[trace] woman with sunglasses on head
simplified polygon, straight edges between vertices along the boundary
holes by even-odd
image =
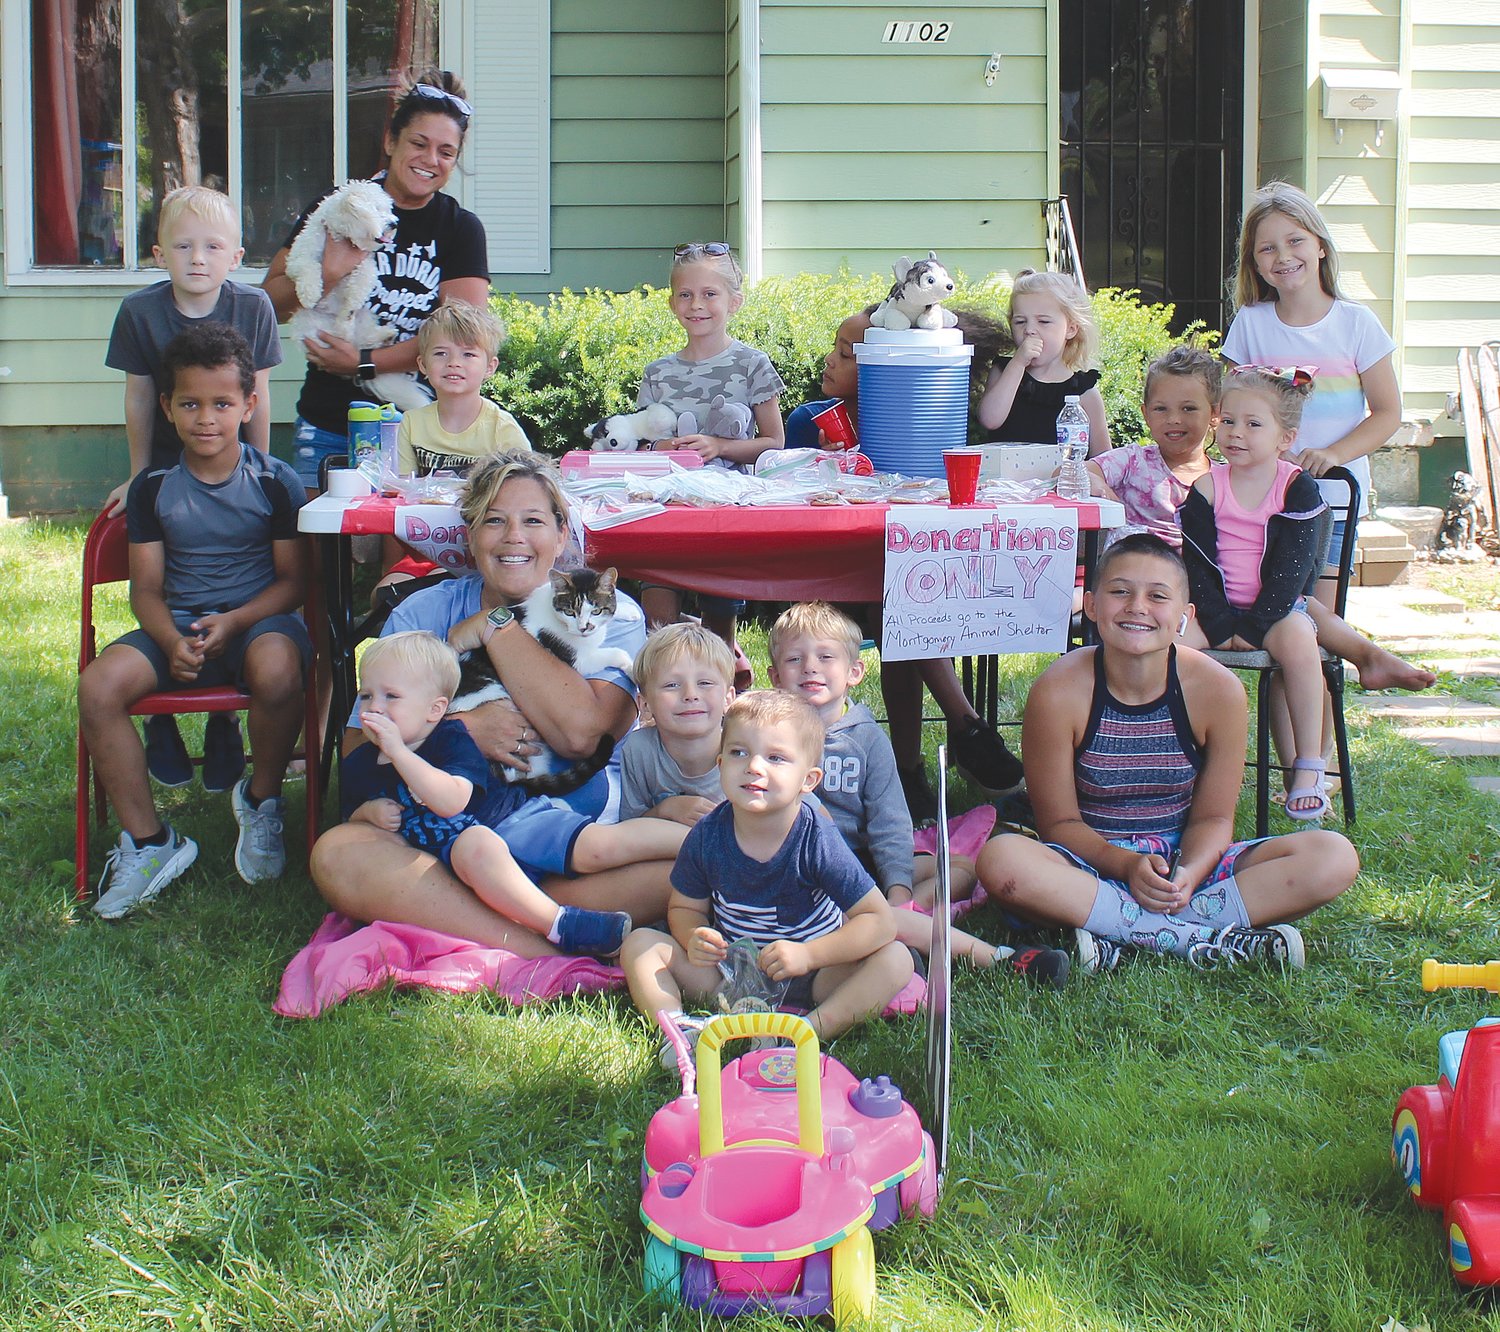
[[[383,143],[388,165],[375,178],[391,197],[397,220],[395,236],[376,257],[378,277],[367,303],[381,324],[398,329],[397,340],[377,349],[359,348],[336,338],[304,342],[309,364],[298,406],[293,463],[309,491],[317,488],[321,459],[347,453],[347,413],[351,402],[372,396],[358,382],[379,373],[417,370],[416,329],[440,302],[461,300],[483,308],[488,302],[489,280],[485,233],[479,218],[442,192],[455,168],[473,112],[458,78],[445,70],[425,73],[397,99]],[[320,199],[305,210],[272,260],[263,285],[283,323],[300,308],[295,286],[286,271],[289,248]],[[325,292],[362,262],[363,253],[349,241],[329,237],[322,256]]]

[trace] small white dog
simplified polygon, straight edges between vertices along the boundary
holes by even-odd
[[[325,333],[343,339],[360,348],[380,347],[396,339],[397,330],[380,324],[366,302],[378,276],[373,255],[395,234],[396,218],[390,195],[375,181],[353,179],[320,202],[289,249],[286,271],[295,286],[302,309],[293,316],[290,329],[295,337],[321,342]],[[382,373],[360,383],[404,412],[427,404],[431,400],[417,384],[414,373]],[[348,240],[364,253],[365,259],[328,291],[323,290],[322,258],[326,240],[329,235]]]

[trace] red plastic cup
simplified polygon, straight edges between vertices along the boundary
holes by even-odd
[[[975,504],[982,458],[979,450],[970,448],[943,450],[943,457],[947,478],[950,505],[966,506]]]
[[[846,405],[842,400],[836,400],[832,405],[812,417],[812,422],[823,434],[826,448],[833,450],[846,450],[858,447],[857,435]]]

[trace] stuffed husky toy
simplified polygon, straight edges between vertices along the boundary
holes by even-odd
[[[896,280],[887,296],[871,315],[871,326],[896,330],[915,328],[931,330],[953,327],[957,324],[957,317],[942,307],[941,302],[954,293],[954,281],[932,250],[926,258],[913,263],[904,255],[892,266]]]
[[[654,403],[637,412],[612,416],[594,424],[586,431],[592,451],[633,451],[646,448],[659,441],[678,437],[678,417],[664,404]]]
[[[346,340],[358,348],[375,348],[395,340],[398,331],[380,324],[366,302],[377,278],[373,254],[392,238],[397,223],[390,195],[375,181],[352,180],[333,192],[319,204],[289,248],[286,271],[294,284],[302,307],[291,319],[291,331],[297,338],[321,341],[324,333]],[[415,374],[390,372],[359,382],[375,395],[405,411],[428,404],[432,400],[417,384]],[[322,257],[327,236],[347,239],[363,252],[366,257],[328,292],[323,291]]]

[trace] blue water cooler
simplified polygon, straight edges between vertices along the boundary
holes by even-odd
[[[943,449],[965,446],[968,435],[970,364],[973,352],[957,329],[929,330],[890,330],[872,327],[854,348],[858,378],[858,432],[861,449],[878,471],[930,477],[944,477]]]

